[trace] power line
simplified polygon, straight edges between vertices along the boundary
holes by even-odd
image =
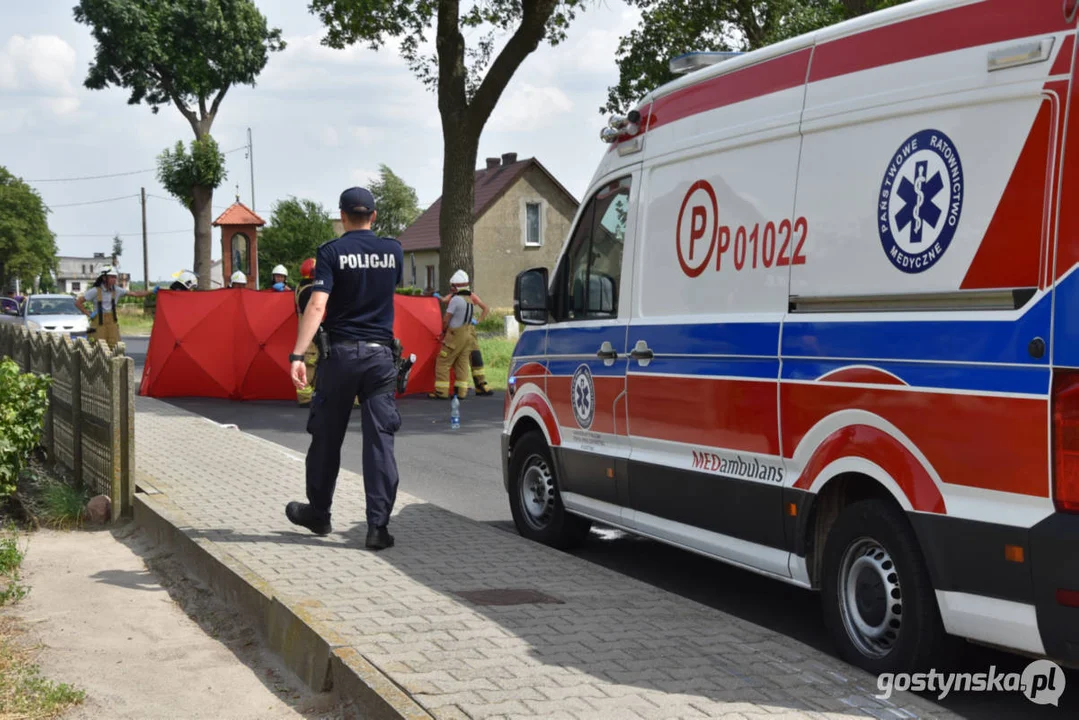
[[[120,197],[91,201],[76,203],[53,205],[48,205],[49,209],[54,209],[72,207],[91,205],[110,203],[140,197],[137,195],[128,195]]]
[[[111,174],[92,176],[61,178],[51,178],[31,180],[27,180],[28,183],[45,183],[72,182],[96,180],[116,178],[148,173],[157,171],[157,168],[152,168]],[[221,154],[228,155],[243,150],[247,150],[247,145],[225,151]]]
[[[111,238],[116,236],[125,237],[142,237],[142,232],[134,233],[119,233],[97,234],[59,234],[55,236],[58,238]],[[194,229],[168,231],[149,232],[148,235],[194,234]]]

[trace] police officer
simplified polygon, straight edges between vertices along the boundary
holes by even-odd
[[[340,464],[340,451],[352,410],[353,399],[358,396],[361,403],[363,464],[368,531],[365,545],[376,551],[393,546],[395,538],[386,530],[396,498],[398,474],[394,453],[394,436],[401,423],[394,396],[397,373],[392,352],[395,290],[403,276],[403,253],[399,243],[376,236],[370,228],[376,216],[375,199],[367,189],[356,187],[346,190],[340,197],[341,220],[346,233],[318,248],[311,294],[300,323],[296,344],[290,357],[292,381],[298,390],[306,384],[305,352],[321,323],[327,335],[328,352],[321,356],[306,429],[312,437],[306,460],[306,486],[308,503],[290,502],[285,509],[289,520],[321,536],[331,532],[331,506]]]

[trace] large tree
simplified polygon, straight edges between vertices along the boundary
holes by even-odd
[[[414,222],[421,212],[416,191],[384,164],[380,168],[380,178],[370,185],[370,189],[376,200],[377,216],[373,229],[380,236],[397,237]]]
[[[643,10],[640,26],[621,40],[617,55],[620,74],[619,83],[609,89],[607,104],[599,110],[608,113],[624,113],[649,92],[675,78],[669,68],[670,60],[684,53],[706,51],[749,51],[863,14],[903,3],[909,0],[626,0]]]
[[[129,104],[146,103],[155,114],[164,105],[173,105],[189,123],[199,145],[191,151],[217,149],[209,133],[227,93],[235,85],[253,85],[271,53],[284,48],[280,30],[271,28],[252,0],[80,0],[74,11],[76,21],[90,26],[96,45],[96,54],[85,81],[86,88],[97,90],[115,86],[130,90]],[[194,185],[181,198],[193,215],[195,228],[194,265],[201,290],[210,288],[212,201],[214,186]]]
[[[555,45],[565,38],[566,30],[585,0],[396,0],[310,0],[310,8],[328,28],[323,44],[338,49],[360,42],[378,50],[390,39],[400,39],[401,52],[415,74],[431,89],[437,92],[444,141],[442,191],[440,218],[440,277],[447,280],[458,267],[472,274],[474,179],[480,135],[502,94],[522,62],[544,41]],[[433,29],[435,54],[424,52],[426,36]],[[465,35],[478,38],[469,48]],[[504,38],[501,50],[495,53],[496,46]]]
[[[47,218],[48,210],[38,193],[21,179],[14,176],[4,167],[0,165],[0,290],[8,289],[17,278],[24,287],[32,287],[42,277],[51,278],[51,273],[57,269],[57,251],[54,235],[48,227]]]
[[[260,287],[268,287],[272,284],[271,269],[280,263],[287,268],[293,283],[299,278],[299,267],[305,259],[315,256],[318,246],[336,237],[332,220],[323,206],[317,202],[292,197],[275,203],[269,223],[259,233],[259,250]]]

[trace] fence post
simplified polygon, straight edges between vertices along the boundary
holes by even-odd
[[[83,484],[84,476],[82,461],[82,392],[83,358],[77,343],[83,340],[72,342],[69,349],[72,354],[72,392],[71,409],[73,473],[78,484]]]
[[[126,497],[124,493],[122,477],[124,463],[121,419],[122,418],[121,405],[123,393],[121,383],[123,360],[110,354],[107,363],[108,370],[109,440],[111,461],[110,470],[109,496],[111,500],[111,509],[112,521],[116,521],[121,515]]]
[[[117,359],[121,364],[119,374],[121,389],[119,400],[120,414],[121,460],[120,490],[122,499],[113,500],[114,511],[119,504],[121,515],[129,517],[133,512],[135,481],[135,445],[134,422],[135,418],[134,397],[134,362],[132,358],[124,356]]]

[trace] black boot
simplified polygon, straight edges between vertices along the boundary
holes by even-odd
[[[385,526],[380,528],[369,528],[366,540],[366,547],[376,551],[389,548],[394,546],[394,537],[388,532]]]
[[[332,530],[331,524],[328,520],[321,521],[314,518],[310,505],[297,502],[291,502],[287,504],[285,511],[286,516],[292,523],[306,528],[315,534],[321,536],[329,534]]]

